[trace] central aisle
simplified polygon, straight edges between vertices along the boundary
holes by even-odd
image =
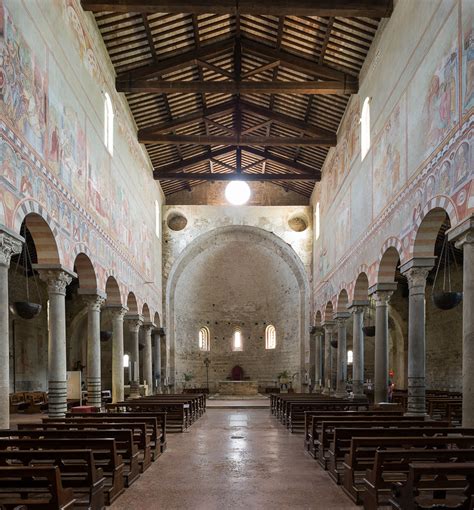
[[[149,509],[172,510],[176,509],[197,510],[237,510],[244,509],[267,510],[300,509],[343,510],[356,508],[313,459],[304,453],[302,435],[290,435],[278,421],[272,417],[268,409],[209,409],[186,433],[168,435],[168,449],[112,506],[112,510]]]

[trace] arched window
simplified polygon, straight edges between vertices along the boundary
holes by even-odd
[[[234,332],[233,336],[232,349],[234,351],[241,351],[243,350],[242,337],[242,333],[240,329],[236,329]]]
[[[123,357],[123,368],[129,368],[130,364],[130,358],[128,354],[124,354]]]
[[[202,327],[199,331],[199,349],[205,351],[209,351],[210,349],[210,333],[208,328],[206,327]]]
[[[113,145],[114,123],[114,115],[112,102],[109,95],[106,91],[104,94],[104,143],[110,154],[113,155]]]
[[[352,364],[353,362],[353,352],[352,350],[348,350],[347,353],[347,362],[348,364]]]
[[[370,142],[371,144],[370,135],[370,99],[371,98],[367,97],[364,102],[362,110],[360,122],[361,122],[361,160],[365,160],[364,159],[370,148]]]
[[[268,349],[275,349],[276,347],[276,330],[274,326],[269,324],[266,328],[265,333],[265,348]]]
[[[321,203],[317,202],[315,210],[315,240],[318,240],[320,236],[320,204]]]

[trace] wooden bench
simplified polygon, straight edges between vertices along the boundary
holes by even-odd
[[[140,422],[146,424],[149,437],[149,443],[152,455],[152,461],[156,460],[166,448],[166,414],[149,416],[145,416],[144,413],[66,413],[66,417],[62,421],[77,421],[82,420],[88,423],[125,423],[130,422],[135,423]],[[43,422],[48,422],[56,419],[43,419]]]
[[[403,415],[402,411],[388,411],[366,410],[364,411],[305,411],[304,444],[306,450],[310,451],[313,445],[312,445],[311,441],[314,434],[315,427],[319,417],[325,417],[334,418],[347,416],[350,417],[355,417],[360,416],[361,418],[366,417],[378,416],[385,417],[388,419],[395,417],[400,417]]]
[[[30,437],[34,439],[58,439],[62,438],[69,439],[77,439],[110,438],[115,439],[117,446],[117,450],[124,462],[124,468],[123,472],[125,485],[127,487],[137,480],[140,474],[139,456],[139,452],[133,438],[133,432],[127,429],[121,430],[116,429],[98,430],[49,430],[41,425],[36,425],[35,428],[27,428],[22,424],[18,424],[18,430],[0,430],[0,437],[12,437],[23,438]]]
[[[403,437],[395,434],[391,436],[382,437],[378,436],[364,437],[353,437],[351,441],[350,451],[344,458],[342,479],[344,490],[355,503],[361,504],[362,500],[361,495],[365,490],[365,486],[363,480],[367,470],[372,468],[374,464],[376,452],[380,449],[387,450],[393,449],[397,450],[402,449],[445,449],[449,448],[466,449],[474,448],[474,435],[458,433],[455,435],[449,435],[431,437],[416,435],[409,436],[407,432]],[[458,432],[458,429],[454,429],[453,432]]]
[[[428,462],[432,463],[449,462],[474,462],[474,449],[442,449],[438,447],[437,449],[396,449],[380,450],[376,451],[372,469],[368,469],[363,482],[365,489],[362,493],[362,498],[365,510],[376,510],[382,504],[389,504],[388,500],[394,483],[406,483],[409,471],[409,467],[412,462]]]
[[[395,484],[390,502],[394,510],[454,509],[459,510],[471,510],[474,491],[474,462],[464,463],[420,463],[410,464],[407,483],[403,484]]]
[[[84,419],[51,419],[45,418],[42,424],[22,424],[21,428],[41,428],[44,430],[98,430],[131,430],[133,434],[133,439],[139,450],[139,457],[140,471],[143,472],[151,465],[152,460],[152,456],[150,436],[148,432],[147,424],[141,421],[123,421],[101,422],[91,421]]]
[[[7,449],[28,450],[70,450],[74,449],[91,450],[93,454],[96,467],[102,469],[105,480],[104,488],[105,504],[109,505],[119,496],[124,492],[124,466],[122,458],[118,453],[116,444],[114,439],[110,438],[102,439],[95,438],[91,439],[83,439],[79,438],[73,439],[28,439],[18,438],[18,434],[16,438],[0,438],[0,452]]]
[[[305,412],[313,410],[323,410],[327,411],[332,410],[368,410],[369,405],[367,400],[344,400],[342,399],[337,401],[323,401],[319,400],[315,401],[291,402],[287,403],[286,418],[286,424],[291,433],[304,433],[304,426]]]
[[[72,489],[68,488],[63,488],[59,468],[54,466],[16,467],[0,467],[0,504],[8,509],[18,506],[24,506],[29,509],[36,508],[40,510],[65,510],[74,508],[75,500]]]
[[[131,412],[136,413],[145,412],[149,413],[166,412],[167,416],[166,427],[166,433],[184,432],[190,424],[189,413],[189,405],[181,402],[175,402],[171,401],[165,402],[155,402],[151,401],[147,402],[140,399],[135,399],[105,405],[108,413],[118,413]]]
[[[359,415],[356,411],[357,416],[348,416],[343,413],[336,415],[324,414],[312,416],[312,428],[308,439],[312,442],[309,446],[315,459],[319,459],[319,452],[322,447],[325,451],[329,448],[335,426],[348,427],[370,427],[374,424],[382,424],[379,426],[396,426],[406,423],[410,426],[424,422],[424,417],[387,416],[374,414],[375,415]],[[443,425],[448,426],[447,421]],[[322,455],[321,460],[325,457]]]
[[[96,467],[95,461],[92,450],[17,450],[12,449],[0,451],[0,467],[15,466],[25,467],[38,465],[45,466],[57,466],[60,471],[62,486],[73,490],[77,505],[93,510],[102,510],[105,506],[104,484],[105,480],[102,469]]]
[[[352,437],[391,437],[395,436],[403,439],[404,436],[423,436],[427,437],[440,436],[445,436],[451,434],[467,435],[464,431],[469,430],[468,434],[474,434],[474,429],[457,429],[435,422],[414,422],[411,426],[407,426],[403,423],[389,426],[385,423],[372,424],[368,424],[364,427],[349,427],[345,428],[333,427],[333,438],[328,449],[327,467],[329,474],[338,484],[341,483],[341,477],[345,455],[350,451]]]

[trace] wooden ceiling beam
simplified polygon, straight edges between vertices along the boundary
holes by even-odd
[[[298,94],[335,95],[339,94],[346,95],[357,93],[358,89],[357,81],[316,81],[294,82],[271,81],[267,82],[247,81],[237,82],[228,80],[224,81],[186,81],[146,80],[134,80],[127,82],[117,82],[117,91],[133,93],[164,93],[168,94],[179,93],[202,93],[235,95],[240,94]]]
[[[265,118],[302,132],[316,136],[333,136],[336,141],[336,134],[332,133],[329,131],[310,124],[304,121],[301,121],[295,118],[249,102],[247,101],[242,101],[240,102],[242,110]]]
[[[318,170],[308,165],[301,163],[273,154],[271,154],[266,151],[257,148],[251,147],[245,147],[243,150],[249,154],[251,154],[267,161],[271,163],[274,163],[287,169],[291,171],[295,171],[305,173],[311,175],[317,175],[321,176],[321,172]]]
[[[235,42],[233,38],[223,40],[184,52],[149,65],[140,67],[120,74],[116,77],[116,84],[118,91],[122,84],[130,83],[138,79],[149,78],[169,73],[186,67],[190,65],[197,65],[198,61],[205,61],[206,59],[227,51],[233,49]]]
[[[183,180],[187,181],[192,180],[219,181],[230,181],[234,180],[245,181],[319,181],[320,177],[316,175],[310,176],[306,174],[281,174],[259,173],[252,174],[244,173],[191,173],[179,172],[155,176],[155,180]]]
[[[138,132],[138,139],[140,141],[150,134],[159,133],[164,133],[188,126],[205,119],[206,118],[211,118],[217,115],[232,113],[235,108],[235,101],[230,101],[218,105],[200,110],[197,112],[182,116],[165,123],[155,125],[140,129]]]
[[[165,174],[182,171],[186,169],[202,163],[207,163],[211,159],[215,159],[221,156],[229,154],[235,151],[235,147],[227,147],[219,149],[201,155],[188,158],[178,162],[154,168],[153,174],[155,179]]]
[[[299,56],[280,49],[273,48],[265,44],[247,38],[242,40],[242,46],[245,51],[274,60],[278,60],[283,66],[302,73],[325,78],[332,80],[357,82],[358,80],[352,76],[348,75],[341,71],[334,69],[329,66],[304,57]]]
[[[393,10],[393,0],[278,0],[255,2],[255,0],[200,0],[81,0],[82,9],[97,12],[110,12],[127,13],[131,12],[150,13],[175,13],[216,14],[270,15],[279,16],[285,15],[292,16],[317,16],[328,17],[332,16],[347,17],[364,17],[373,18],[389,17]]]
[[[271,147],[278,146],[320,146],[331,147],[336,145],[336,141],[334,136],[326,137],[322,136],[314,137],[278,137],[256,136],[239,136],[235,134],[230,136],[226,135],[185,135],[163,134],[152,134],[140,139],[139,142],[167,145],[230,145]]]

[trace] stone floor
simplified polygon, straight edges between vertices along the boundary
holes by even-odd
[[[222,398],[208,399],[206,405],[207,409],[218,408],[238,409],[239,408],[250,408],[257,409],[255,408],[265,409],[269,410],[270,406],[270,402],[269,398],[265,398],[260,398],[248,399],[231,398],[233,399]]]
[[[342,491],[303,449],[302,435],[290,435],[280,423],[271,416],[268,409],[208,409],[205,415],[184,434],[169,435],[168,451],[149,468],[112,506],[112,510],[146,509],[183,510],[283,510],[291,509],[347,510],[356,508]]]

